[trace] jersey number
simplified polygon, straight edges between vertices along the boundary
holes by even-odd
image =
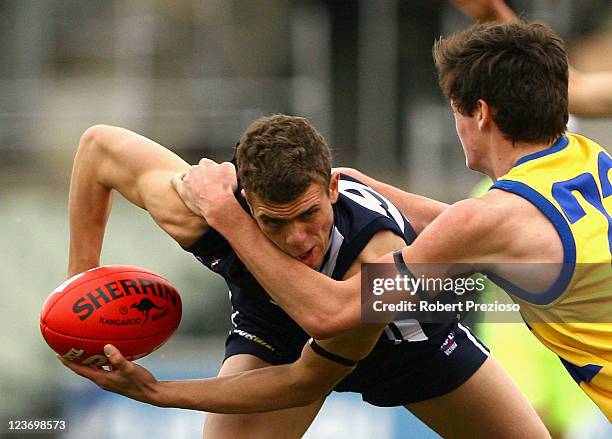
[[[371,210],[386,216],[393,220],[400,228],[403,233],[405,228],[403,216],[395,206],[380,194],[377,193],[367,186],[357,182],[345,180],[339,180],[339,189],[343,194],[367,209]]]
[[[555,183],[552,188],[552,195],[559,204],[572,225],[587,215],[579,203],[573,192],[577,192],[581,194],[585,201],[598,210],[608,220],[608,237],[610,252],[612,258],[612,215],[604,207],[603,200],[612,194],[612,184],[609,176],[609,172],[612,168],[612,158],[602,151],[598,157],[598,178],[602,189],[602,193],[600,193],[595,177],[589,173],[585,173],[567,181]]]

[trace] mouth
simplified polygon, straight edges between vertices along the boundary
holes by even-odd
[[[301,254],[295,257],[299,260],[299,261],[303,263],[307,263],[313,254],[314,252],[314,247],[311,248],[311,249],[306,252]]]

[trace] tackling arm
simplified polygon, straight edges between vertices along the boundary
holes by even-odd
[[[89,128],[82,136],[74,162],[70,188],[69,203],[70,243],[68,270],[70,276],[98,265],[106,225],[112,202],[113,189],[117,191],[132,203],[147,210],[161,228],[182,245],[188,245],[205,231],[206,223],[202,218],[195,215],[185,206],[169,183],[170,177],[176,173],[186,171],[190,166],[175,154],[149,139],[122,128],[100,125]]]
[[[236,181],[235,168],[229,163],[218,164],[209,160],[204,160],[182,177],[176,175],[171,182],[189,209],[206,218],[210,225],[223,235],[260,284],[305,331],[316,339],[327,339],[359,324],[361,315],[360,276],[356,274],[346,282],[338,282],[312,269],[284,253],[265,237],[252,217],[244,211],[234,196]],[[390,232],[379,233],[371,239],[354,263],[374,261],[378,256],[402,247],[404,240]],[[348,275],[353,274],[359,270],[351,270]]]

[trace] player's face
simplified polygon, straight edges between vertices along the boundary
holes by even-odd
[[[322,264],[330,237],[331,228],[333,223],[333,213],[332,204],[336,202],[338,197],[338,175],[334,175],[329,187],[316,183],[312,183],[302,196],[291,202],[284,204],[274,204],[260,199],[255,195],[250,195],[248,199],[254,218],[265,235],[279,247],[282,251],[314,269],[318,269]]]

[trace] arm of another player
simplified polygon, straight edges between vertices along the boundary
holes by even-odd
[[[192,167],[183,180],[176,178],[172,181],[176,189],[189,206],[205,217],[211,226],[224,236],[266,291],[279,302],[284,309],[317,339],[332,337],[340,332],[357,326],[361,319],[361,277],[359,273],[344,281],[336,281],[310,268],[282,252],[264,236],[250,215],[243,210],[233,195],[235,184],[235,170],[231,164],[217,164],[211,161],[204,161],[197,167]],[[513,246],[512,216],[504,209],[496,208],[494,204],[480,199],[472,199],[458,202],[443,211],[416,239],[409,247],[402,247],[407,261],[421,265],[413,267],[415,276],[421,275],[439,277],[449,276],[450,267],[477,262],[489,263],[507,247]],[[384,263],[394,263],[391,252],[374,261]],[[300,314],[304,309],[320,311],[307,314]],[[326,306],[326,312],[320,312],[321,306]],[[430,272],[422,272],[423,268],[430,268]],[[485,197],[492,197],[490,192]]]
[[[334,170],[351,176],[371,187],[392,202],[409,221],[414,230],[418,234],[449,206],[448,204],[425,197],[404,191],[398,188],[370,177],[355,169],[351,168],[339,167]]]
[[[607,117],[612,116],[612,71],[592,72],[579,72],[569,65],[569,87],[568,94],[569,113],[581,117]],[[450,0],[455,6],[462,10],[465,14],[473,17],[479,21],[488,21],[511,22],[519,19],[509,6],[502,0]]]
[[[307,344],[298,360],[291,364],[268,367],[221,377],[184,381],[159,381],[145,368],[125,359],[116,348],[110,346],[104,347],[113,371],[81,365],[58,357],[65,365],[76,373],[91,380],[102,388],[136,400],[162,407],[172,407],[218,413],[254,413],[308,405],[324,396],[345,376],[353,370],[354,366],[343,365],[319,355]],[[376,343],[383,328],[382,324],[358,327],[332,340],[317,342],[320,347],[345,359],[356,361],[366,356]]]
[[[172,175],[188,170],[189,165],[174,153],[153,141],[126,129],[102,125],[97,125],[90,128],[82,135],[74,162],[70,188],[69,204],[70,244],[68,272],[70,276],[98,265],[106,225],[112,204],[112,194],[115,189],[132,203],[147,210],[161,228],[182,245],[188,245],[204,232],[207,225],[204,219],[194,215],[183,203],[171,186],[169,180]]]
[[[504,22],[517,20],[518,18],[509,6],[505,2],[504,0],[450,0],[450,2],[467,15],[473,17],[479,21],[483,22],[488,21],[500,21]]]
[[[612,71],[592,72],[579,72],[570,66],[569,73],[569,112],[577,116],[586,117],[608,117],[612,116]]]
[[[292,318],[312,336],[318,339],[327,339],[359,324],[361,315],[360,275],[353,276],[348,284],[338,284],[326,276],[315,271],[284,253],[265,237],[251,216],[240,207],[233,194],[236,183],[235,168],[229,163],[218,164],[205,158],[198,166],[192,168],[182,179],[176,176],[172,183],[188,207],[207,219],[210,225],[225,237],[249,270],[266,290]],[[379,256],[404,245],[403,239],[390,232],[377,234],[367,245],[352,268],[362,262],[371,261]],[[359,271],[354,269],[351,274]]]

